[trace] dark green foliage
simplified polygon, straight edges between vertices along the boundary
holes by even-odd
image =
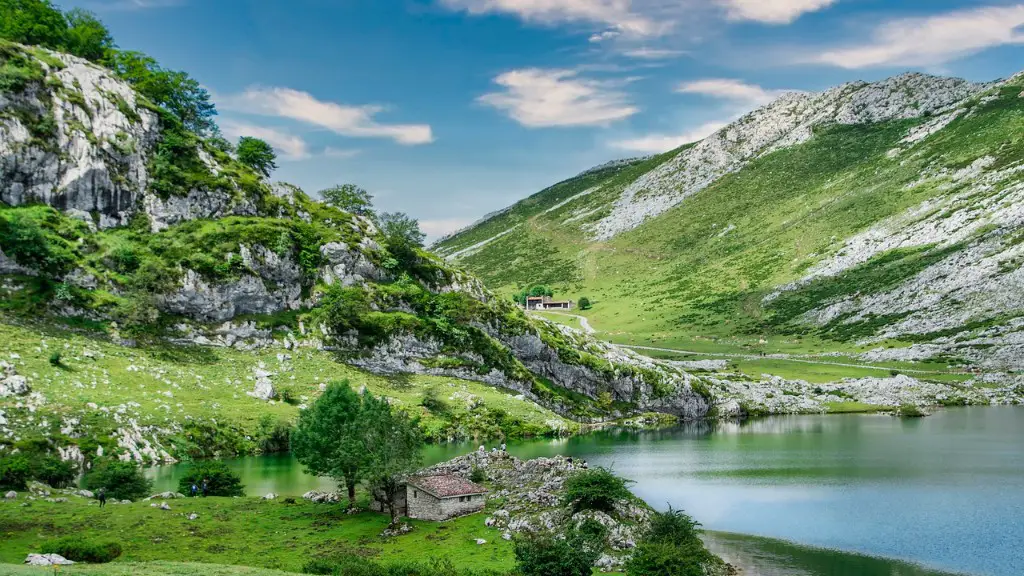
[[[418,420],[397,409],[392,408],[386,398],[378,398],[364,393],[362,427],[360,435],[366,460],[364,466],[366,478],[374,493],[389,509],[393,525],[399,520],[396,499],[400,492],[405,490],[404,478],[419,468],[422,456],[423,439]]]
[[[257,434],[260,452],[265,454],[287,452],[290,448],[290,436],[292,427],[287,421],[276,419],[271,415],[268,414],[261,417],[259,428]]]
[[[915,405],[911,404],[902,404],[896,413],[901,417],[906,418],[919,418],[927,416],[927,413],[922,410]]]
[[[15,454],[0,458],[0,488],[15,490],[24,490],[28,481],[32,478],[32,467],[30,459],[25,454]]]
[[[88,489],[95,492],[103,488],[109,498],[121,500],[136,500],[147,496],[151,489],[153,483],[144,476],[141,468],[133,462],[127,462],[116,460],[108,460],[98,465],[85,479],[85,484]]]
[[[536,285],[526,289],[525,289],[513,295],[513,300],[522,306],[526,306],[528,296],[529,297],[539,297],[546,296],[550,297],[554,296],[554,292],[550,287],[541,285]]]
[[[614,512],[616,502],[631,500],[632,495],[627,486],[633,482],[619,477],[606,468],[596,467],[575,474],[566,480],[564,485],[563,502],[575,512],[586,510],[609,512]]]
[[[265,177],[269,177],[272,172],[277,168],[276,161],[276,154],[270,144],[260,139],[251,137],[241,137],[236,148],[237,158],[239,162]]]
[[[58,457],[47,455],[33,457],[32,474],[32,478],[54,488],[65,488],[73,486],[77,476],[76,466],[71,461],[63,461]]]
[[[320,191],[320,196],[328,203],[342,210],[365,216],[373,215],[372,202],[373,197],[364,189],[353,184],[343,184]]]
[[[385,565],[355,554],[340,554],[334,557],[326,558],[318,558],[308,561],[303,568],[303,573],[308,574],[339,576],[498,576],[494,573],[457,569],[450,560],[435,560],[429,563],[404,563]]]
[[[55,48],[63,46],[66,40],[68,25],[62,13],[48,0],[0,0],[0,38],[27,45],[39,45]]]
[[[20,92],[27,88],[30,84],[43,82],[44,72],[41,66],[33,59],[24,53],[20,47],[0,40],[0,92]],[[17,109],[11,111],[20,117],[25,116],[27,112]]]
[[[0,211],[0,250],[23,266],[39,271],[48,277],[57,277],[69,270],[74,264],[75,256],[71,245],[52,231],[45,229],[44,224],[54,222],[60,217],[51,209],[41,209],[32,212],[14,211],[5,213]]]
[[[192,485],[197,486],[201,491],[197,493],[202,495],[201,488],[205,480],[207,488],[205,495],[226,497],[241,496],[246,495],[240,477],[231,471],[223,461],[214,460],[194,462],[188,470],[179,480],[178,492],[183,494],[190,495]]]
[[[140,52],[128,51],[113,51],[107,63],[118,76],[133,85],[136,90],[155,104],[167,110],[188,130],[195,133],[204,133],[210,131],[214,126],[213,118],[216,114],[216,109],[207,90],[185,72],[164,69],[152,58]]]
[[[40,551],[44,554],[57,554],[67,559],[75,562],[94,563],[108,563],[119,557],[122,553],[122,547],[117,542],[94,542],[85,540],[80,536],[68,536],[58,539],[44,542]]]
[[[105,60],[114,48],[114,41],[105,25],[92,13],[83,9],[77,8],[66,12],[65,17],[68,25],[63,47],[71,54],[96,62]]]
[[[306,410],[301,413],[297,424],[291,435],[291,450],[309,474],[334,478],[347,488],[350,508],[355,508],[355,487],[364,477],[368,457],[362,435],[365,431],[363,399],[353,391],[347,381],[330,383],[325,392]]]
[[[420,403],[423,407],[435,414],[446,414],[452,409],[448,404],[440,395],[436,388],[429,388],[424,392],[424,396]]]
[[[514,548],[518,572],[523,576],[589,576],[592,572],[592,567],[599,557],[602,549],[601,536],[593,530],[570,530],[564,539],[552,534],[531,534],[516,540]]]
[[[56,367],[60,367],[63,365],[62,360],[62,353],[59,351],[55,351],[51,353],[48,359],[50,365]]]
[[[580,310],[589,310],[592,308],[592,304],[588,297],[584,296],[579,299],[578,305]]]
[[[654,514],[647,532],[626,566],[626,573],[630,576],[645,576],[651,574],[674,576],[705,576],[711,572],[711,568],[723,566],[722,560],[707,550],[699,536],[699,524],[683,512],[669,507],[668,511]]]
[[[472,470],[469,478],[470,481],[478,484],[484,482],[488,479],[487,475],[483,468],[476,466]]]

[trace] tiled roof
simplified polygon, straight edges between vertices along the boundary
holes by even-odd
[[[486,488],[455,475],[436,475],[411,478],[408,483],[439,498],[444,498],[470,495],[483,494],[487,492]]]

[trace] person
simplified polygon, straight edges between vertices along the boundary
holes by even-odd
[[[209,484],[208,486],[208,480],[204,478],[202,481],[201,487],[203,497],[207,497],[208,493]]]
[[[98,490],[97,496],[99,503],[100,508],[105,507],[106,501],[106,496],[104,487]]]
[[[195,498],[198,494],[198,487],[194,482],[191,486],[190,491],[190,495]]]

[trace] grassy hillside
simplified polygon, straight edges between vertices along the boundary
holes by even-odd
[[[458,257],[456,261],[484,279],[490,288],[506,294],[532,284],[552,284],[559,293],[590,298],[595,308],[584,313],[601,335],[622,343],[651,343],[700,351],[765,350],[769,352],[865,351],[854,343],[901,319],[900,315],[860,318],[853,322],[844,316],[822,326],[809,325],[803,314],[841,298],[863,298],[893,289],[994,230],[990,226],[952,246],[919,245],[888,251],[835,275],[806,283],[772,301],[765,298],[781,287],[800,279],[816,265],[842,253],[846,239],[931,201],[939,212],[943,202],[971,188],[955,174],[984,158],[990,172],[1001,174],[988,194],[1018,185],[1023,172],[1007,170],[1024,162],[1024,81],[1019,79],[967,103],[965,112],[931,136],[915,143],[903,142],[910,131],[931,121],[927,118],[818,128],[810,141],[761,156],[737,172],[725,176],[668,211],[605,242],[592,242],[585,224],[598,221],[624,183],[651,167],[643,164],[599,181],[573,184],[571,190],[600,185],[601,191],[583,196],[549,213],[542,209],[570,195],[559,185],[513,207],[517,228],[476,250]],[[440,244],[441,253],[505,231],[510,219],[497,218]],[[928,338],[881,343],[902,346]],[[1020,263],[1008,262],[1006,272],[1015,272]],[[508,253],[517,257],[509,266]]]

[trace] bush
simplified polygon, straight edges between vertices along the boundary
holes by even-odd
[[[62,353],[58,351],[54,351],[49,357],[49,365],[56,367],[62,367]]]
[[[303,573],[338,576],[486,576],[494,573],[469,571],[457,569],[449,560],[436,560],[430,563],[404,563],[385,566],[357,555],[346,554],[328,558],[318,558],[308,561],[303,568]]]
[[[482,468],[478,466],[474,466],[471,471],[469,479],[470,481],[478,484],[487,481],[487,474]]]
[[[55,488],[65,488],[73,485],[77,475],[77,471],[75,466],[72,462],[64,461],[57,457],[51,456],[45,456],[35,459],[35,463],[32,467],[32,478]]]
[[[122,554],[122,548],[118,543],[112,542],[99,543],[87,541],[75,536],[68,536],[60,539],[47,541],[42,546],[41,553],[46,554],[57,554],[69,560],[88,563],[105,563],[113,561]]]
[[[919,418],[927,416],[928,414],[915,405],[911,404],[904,404],[898,408],[898,415],[905,418]]]
[[[720,560],[704,548],[703,544],[699,540],[680,546],[664,542],[642,542],[636,549],[631,558],[627,563],[625,572],[629,576],[647,576],[656,574],[660,576],[705,576],[710,573],[708,566],[720,564]]]
[[[235,474],[221,461],[212,460],[194,463],[179,481],[179,492],[187,495],[191,493],[191,486],[195,485],[201,488],[203,480],[207,481],[206,496],[223,496],[227,497],[244,496],[244,489],[240,477]]]
[[[565,539],[559,538],[552,534],[532,534],[515,542],[515,552],[517,571],[524,576],[590,576],[594,564],[600,556],[600,548],[597,541],[579,532],[570,532]]]
[[[675,510],[670,506],[667,512],[656,513],[652,516],[650,526],[646,536],[647,540],[662,542],[681,546],[685,544],[699,540],[700,528],[700,523],[680,510]]]
[[[16,454],[0,458],[0,488],[11,490],[25,490],[28,481],[31,479],[31,463],[28,457],[23,454]]]
[[[589,310],[592,308],[592,304],[588,297],[580,297],[578,304],[580,310]]]
[[[599,467],[577,473],[565,481],[563,502],[575,512],[586,510],[613,512],[615,504],[619,501],[632,499],[632,495],[627,486],[633,482],[619,477],[606,468]]]
[[[290,437],[292,427],[290,423],[284,420],[275,419],[274,416],[268,414],[261,417],[257,434],[260,452],[265,454],[285,452],[289,451]]]
[[[450,412],[450,407],[446,401],[442,398],[436,388],[429,388],[424,392],[424,396],[420,403],[423,407],[435,414],[442,415]]]
[[[87,476],[85,480],[86,488],[94,492],[104,488],[108,497],[120,500],[136,500],[147,496],[152,488],[152,482],[144,476],[141,468],[134,463],[114,460],[109,460],[98,465],[92,473]]]

